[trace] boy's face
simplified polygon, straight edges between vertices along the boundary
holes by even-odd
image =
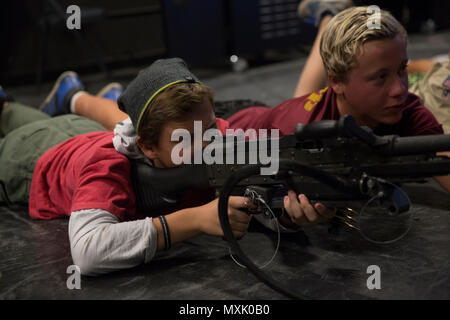
[[[170,122],[164,126],[160,136],[158,145],[154,146],[150,149],[145,148],[141,148],[145,155],[153,161],[155,167],[160,168],[171,168],[176,167],[171,158],[173,148],[180,142],[178,141],[171,141],[172,132],[177,129],[185,129],[189,131],[191,136],[191,148],[190,150],[192,157],[194,153],[194,121],[201,121],[202,125],[202,135],[208,129],[217,127],[216,119],[213,105],[209,99],[205,99],[205,101],[197,106],[194,113],[188,118],[180,122]],[[207,143],[202,143],[203,148]]]
[[[341,115],[348,114],[353,115],[360,125],[364,125],[374,128],[380,123],[387,124],[394,124],[400,121],[402,116],[403,104],[405,102],[408,92],[408,80],[406,68],[408,60],[406,46],[406,41],[399,35],[393,39],[387,39],[370,41],[364,44],[363,50],[358,59],[357,67],[351,70],[346,83],[334,81],[330,78],[330,84],[338,95],[337,101],[339,110]]]

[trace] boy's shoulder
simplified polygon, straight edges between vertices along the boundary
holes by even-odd
[[[280,135],[293,134],[295,127],[299,122],[305,124],[325,119],[330,119],[337,120],[339,117],[335,96],[332,90],[328,87],[321,90],[299,97],[287,100],[274,108],[267,117],[266,126],[267,127],[280,129]]]
[[[410,92],[405,102],[405,108],[403,112],[402,120],[404,123],[405,131],[408,133],[405,135],[419,135],[440,134],[444,134],[442,126],[438,121],[431,111],[422,103],[420,98],[416,95]]]
[[[76,152],[86,152],[95,154],[96,156],[100,156],[104,153],[119,154],[115,149],[113,143],[113,132],[105,131],[99,131],[97,132],[92,132],[81,135],[76,136],[66,141],[67,145],[66,149],[67,148],[72,149]]]
[[[56,167],[68,165],[72,165],[78,168],[83,167],[91,163],[116,161],[123,162],[127,162],[128,158],[120,153],[114,148],[113,141],[113,132],[103,131],[98,131],[96,132],[90,132],[70,138],[52,148],[42,155],[38,162],[41,163],[47,163],[46,167],[49,166]]]
[[[123,167],[127,168],[130,162],[128,156],[118,151],[113,142],[114,134],[113,132],[95,132],[75,137],[72,144],[69,149],[74,151],[75,161],[84,166],[91,164],[98,166],[97,163],[105,165],[109,163]]]
[[[381,125],[376,131],[376,133],[381,135],[394,134],[401,136],[412,136],[425,135],[444,134],[443,129],[441,124],[437,120],[430,110],[425,106],[423,104],[418,96],[408,91],[408,95],[405,101],[402,117],[399,123],[392,125]]]

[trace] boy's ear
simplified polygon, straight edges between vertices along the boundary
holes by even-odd
[[[333,90],[336,94],[343,94],[345,88],[345,84],[334,76],[329,74],[328,77],[329,83]]]
[[[154,145],[147,145],[143,143],[141,138],[139,135],[136,140],[138,146],[144,154],[145,156],[151,160],[154,160],[158,158],[158,153]]]

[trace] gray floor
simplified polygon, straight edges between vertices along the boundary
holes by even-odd
[[[72,264],[67,234],[68,220],[34,221],[30,219],[26,208],[0,208],[0,299],[243,299],[286,299],[283,295],[267,287],[246,270],[236,265],[230,257],[226,243],[220,239],[202,236],[174,247],[169,254],[160,254],[153,263],[98,278],[82,277],[80,290],[68,290],[66,283],[68,278],[67,267]],[[423,185],[411,185],[406,189],[414,203],[413,209],[414,217],[410,232],[402,239],[392,245],[375,245],[362,238],[357,232],[345,229],[337,237],[328,233],[326,226],[306,228],[295,235],[283,236],[278,254],[266,272],[285,286],[300,293],[316,299],[450,299],[450,198],[434,182]],[[218,100],[239,99],[256,99],[273,106],[292,96],[300,72],[306,57],[299,54],[294,59],[250,69],[242,73],[228,72],[213,76],[206,70],[198,70],[202,80],[216,91]],[[414,36],[410,37],[409,54],[412,59],[425,58],[448,52],[450,40],[450,31],[428,36]],[[241,243],[255,259],[267,260],[274,252],[273,234],[255,228]],[[20,101],[37,106],[53,83],[46,83],[38,93],[33,86],[9,87],[2,85]],[[371,265],[379,265],[381,272],[381,290],[368,290],[366,283],[369,276],[366,269]],[[82,75],[83,80],[91,92],[97,92],[106,82],[101,75]],[[126,85],[136,73],[136,68],[113,71],[113,78]]]
[[[66,284],[73,272],[67,274],[67,268],[72,264],[67,234],[68,220],[30,221],[25,208],[10,209],[2,207],[0,211],[2,217],[0,237],[0,299],[173,299],[177,300],[268,299],[286,299],[286,297],[266,286],[247,270],[235,264],[229,255],[228,247],[222,239],[208,236],[201,236],[173,247],[168,254],[159,253],[153,263],[99,277],[81,277],[80,289],[69,290]],[[408,186],[407,190],[415,205],[411,210],[413,217],[410,231],[404,238],[392,244],[384,245],[374,244],[364,239],[358,232],[344,228],[338,236],[329,233],[326,225],[305,228],[300,232],[282,237],[280,247],[274,261],[264,271],[283,286],[314,299],[450,299],[450,237],[450,200],[447,194],[432,184]],[[254,227],[240,243],[245,253],[257,264],[263,264],[274,254],[275,234]],[[367,269],[374,264],[380,268],[380,289],[368,290],[367,283],[372,273]]]

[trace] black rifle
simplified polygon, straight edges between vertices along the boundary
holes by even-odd
[[[226,238],[239,259],[245,265],[261,280],[273,288],[290,297],[303,299],[308,298],[285,289],[265,274],[249,260],[241,250],[231,231],[227,213],[228,199],[231,194],[251,196],[258,204],[257,213],[268,213],[268,207],[279,216],[283,207],[283,198],[289,188],[304,194],[312,201],[320,202],[329,207],[348,210],[359,209],[374,199],[378,206],[386,208],[390,215],[395,216],[407,211],[411,205],[409,199],[401,188],[401,184],[408,182],[424,182],[426,178],[450,174],[450,158],[443,156],[436,156],[436,152],[450,151],[450,135],[436,135],[409,137],[387,136],[377,136],[368,127],[360,127],[351,116],[344,116],[339,121],[325,120],[306,125],[298,124],[293,135],[288,135],[279,139],[278,171],[268,175],[261,175],[260,170],[264,165],[260,162],[249,164],[250,154],[255,146],[253,141],[215,141],[210,144],[225,155],[233,153],[236,161],[243,152],[244,164],[201,164],[186,165],[173,169],[157,169],[144,164],[134,163],[131,167],[138,208],[149,211],[170,207],[178,203],[185,191],[191,188],[214,187],[220,195],[219,204],[219,218]],[[337,217],[351,227],[355,227],[350,216]],[[269,154],[271,144],[267,143],[263,146]]]
[[[345,116],[338,120],[324,120],[306,125],[298,124],[293,135],[287,135],[279,139],[279,164],[280,170],[272,175],[262,175],[256,170],[238,182],[233,189],[232,195],[258,194],[278,215],[283,205],[282,200],[288,189],[305,194],[311,201],[320,202],[329,207],[342,208],[359,208],[372,197],[383,192],[383,204],[393,212],[403,212],[409,209],[409,200],[404,198],[395,186],[408,182],[420,182],[429,177],[450,174],[450,158],[443,156],[435,156],[438,151],[450,151],[450,135],[435,135],[410,137],[386,136],[376,136],[368,127],[359,127],[351,116]],[[251,150],[258,146],[249,141],[234,139],[230,141],[215,141],[216,148],[223,148],[223,154],[235,153],[235,163],[240,150],[244,150],[244,164],[199,164],[185,165],[172,169],[157,169],[141,163],[134,163],[132,167],[132,177],[137,200],[138,208],[149,212],[169,207],[179,203],[184,192],[191,188],[213,187],[219,192],[232,177],[242,175],[244,167],[248,167]],[[270,153],[270,137],[266,144],[259,148],[268,148],[266,155]],[[309,172],[296,172],[295,165],[305,167],[301,170]],[[264,167],[258,160],[253,166]]]

